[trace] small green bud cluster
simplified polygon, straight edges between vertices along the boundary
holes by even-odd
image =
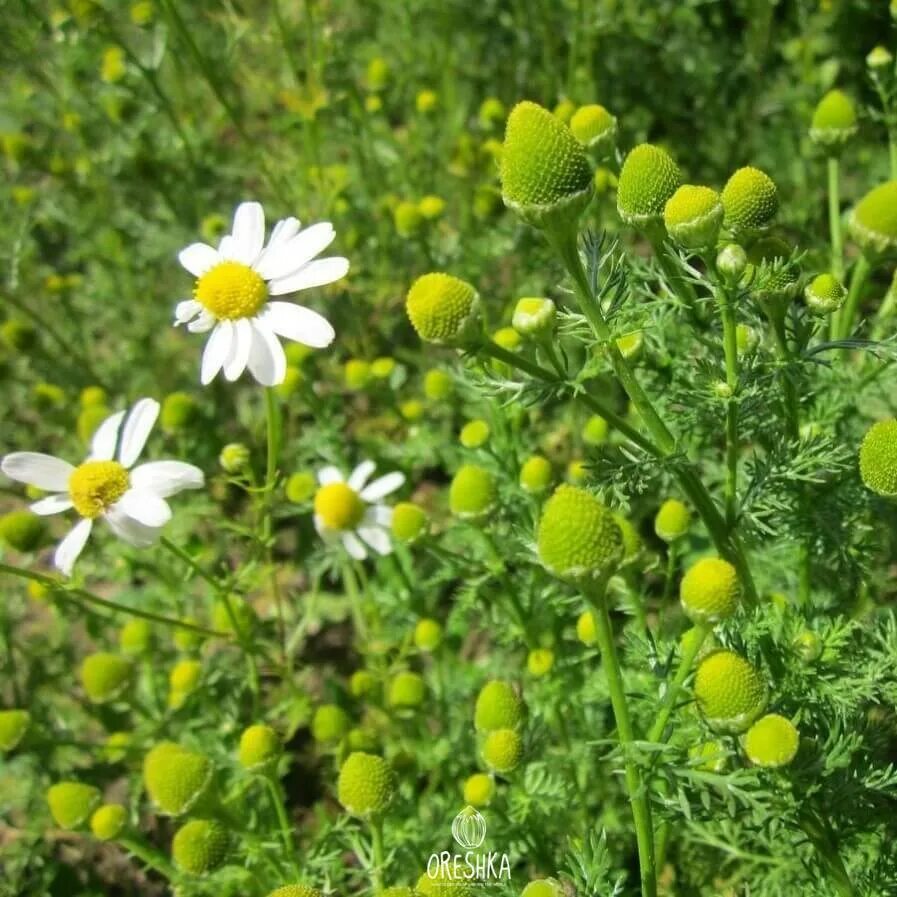
[[[438,344],[455,345],[462,343],[470,334],[478,315],[479,299],[475,289],[468,283],[444,273],[430,273],[419,277],[410,288],[406,298],[406,311],[412,325],[422,340]]]
[[[764,712],[767,701],[767,688],[759,672],[746,660],[734,652],[726,649],[719,649],[707,655],[698,666],[694,683],[694,692],[699,710],[709,726],[716,731],[727,733],[742,733]]]

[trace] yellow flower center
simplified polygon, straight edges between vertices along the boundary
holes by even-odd
[[[120,463],[113,461],[87,461],[76,468],[70,476],[68,486],[71,499],[76,511],[83,517],[94,519],[118,501],[128,489],[130,484],[128,472]]]
[[[364,503],[353,489],[343,482],[335,482],[323,486],[317,491],[314,501],[315,512],[321,520],[327,529],[341,531],[355,528],[362,520],[365,508]]]
[[[258,273],[247,265],[233,261],[223,261],[209,270],[197,280],[194,290],[194,298],[217,318],[232,320],[254,316],[268,299],[268,291],[266,283]]]

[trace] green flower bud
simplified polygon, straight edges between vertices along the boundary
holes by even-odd
[[[475,289],[464,281],[443,273],[430,273],[419,277],[409,290],[406,300],[406,312],[418,336],[424,341],[439,344],[454,345],[464,342],[471,333],[478,318],[479,298]]]
[[[851,234],[864,253],[871,256],[892,254],[897,248],[897,180],[892,180],[875,188],[864,196],[849,215],[848,224]]]
[[[543,565],[557,577],[573,580],[602,578],[612,573],[622,558],[622,536],[613,516],[597,497],[581,488],[564,484],[557,488],[551,498],[546,502],[538,528],[537,541],[538,554]]]
[[[762,717],[750,727],[744,738],[744,749],[750,761],[757,766],[769,768],[779,768],[787,765],[795,758],[799,745],[799,733],[791,721],[779,714],[769,714]]]
[[[377,688],[377,679],[374,674],[366,670],[358,670],[350,677],[349,687],[350,693],[357,698],[363,697],[371,694]]]
[[[301,471],[293,474],[289,477],[285,485],[285,491],[287,499],[292,503],[297,504],[303,504],[310,501],[317,490],[317,481],[313,472],[309,471]]]
[[[582,430],[582,436],[583,440],[587,445],[596,446],[604,444],[606,441],[608,433],[608,425],[606,420],[599,415],[593,415],[587,421]]]
[[[533,493],[542,492],[550,486],[553,476],[552,464],[544,457],[536,454],[527,459],[521,467],[519,483],[526,492]]]
[[[623,515],[619,513],[614,513],[613,516],[616,523],[620,530],[623,547],[623,554],[622,563],[627,564],[631,563],[640,555],[642,548],[642,543],[641,538],[635,526]]]
[[[105,804],[97,809],[90,818],[90,826],[92,834],[100,841],[111,841],[119,837],[127,822],[127,811],[125,807],[119,804]]]
[[[736,236],[749,235],[768,227],[779,210],[779,200],[776,185],[769,176],[757,168],[749,166],[737,170],[729,179],[722,192],[721,197],[725,212],[724,223]]]
[[[724,211],[720,196],[715,190],[704,186],[684,185],[679,187],[664,207],[664,223],[671,238],[684,249],[697,251],[713,247],[716,243],[723,221]]]
[[[737,734],[745,731],[765,710],[767,699],[767,689],[762,677],[749,662],[732,651],[721,649],[708,654],[698,666],[694,683],[694,692],[699,710],[709,726],[716,731]]]
[[[551,878],[534,880],[528,883],[521,893],[521,897],[564,897],[565,891],[559,882]]]
[[[426,652],[432,652],[436,650],[442,642],[443,632],[442,627],[436,620],[425,618],[418,621],[415,627],[413,639],[415,646],[420,650]]]
[[[371,372],[370,365],[367,361],[360,359],[349,359],[344,366],[344,383],[347,388],[354,391],[362,390],[366,387],[370,379]]]
[[[556,307],[554,302],[546,298],[529,297],[518,300],[512,318],[512,326],[516,332],[523,336],[530,336],[550,332],[554,326],[556,315]]]
[[[725,246],[717,253],[716,266],[720,274],[731,284],[738,282],[744,274],[748,263],[747,254],[741,246],[733,243]]]
[[[485,684],[479,693],[475,704],[474,725],[478,732],[489,732],[500,729],[515,729],[522,725],[526,715],[526,709],[521,697],[509,682],[502,680],[492,680]]]
[[[423,217],[419,209],[418,204],[410,201],[399,202],[393,211],[393,219],[396,230],[399,235],[406,238],[413,236],[420,232],[423,221]]]
[[[394,506],[392,513],[391,531],[396,540],[407,543],[412,543],[427,531],[428,523],[428,517],[423,508],[413,502],[401,502]]]
[[[866,487],[879,495],[890,497],[897,496],[897,420],[891,419],[875,423],[866,433],[859,450],[859,466],[861,478]]]
[[[292,884],[281,887],[270,893],[267,897],[322,897],[322,893],[319,890],[307,885],[301,884]]]
[[[140,618],[136,618],[127,622],[119,632],[119,647],[123,653],[131,655],[140,655],[145,653],[150,649],[152,640],[152,628],[147,620]]]
[[[107,403],[107,395],[105,390],[99,386],[90,386],[83,388],[80,394],[80,400],[82,408],[87,408],[93,406],[100,406],[105,407]]]
[[[448,397],[452,391],[453,387],[453,382],[450,376],[441,370],[435,369],[427,372],[424,378],[423,387],[426,398],[432,401],[437,401],[442,400]]]
[[[73,781],[64,781],[51,786],[46,793],[46,797],[52,817],[59,827],[68,830],[78,829],[84,826],[90,816],[102,799],[99,790],[92,786]]]
[[[15,749],[21,742],[27,732],[31,722],[31,717],[28,711],[21,709],[10,709],[0,711],[0,751],[9,752]]]
[[[396,362],[394,358],[384,356],[376,359],[370,364],[370,371],[372,378],[380,380],[385,380],[389,378],[396,369]]]
[[[809,663],[814,662],[820,658],[823,652],[823,644],[822,640],[818,634],[811,630],[803,630],[795,636],[792,642],[792,647],[796,654],[804,661]]]
[[[213,871],[224,863],[229,852],[230,838],[226,829],[215,820],[197,819],[186,823],[175,833],[172,843],[172,856],[178,868],[191,875],[201,876]]]
[[[873,74],[879,76],[893,65],[894,58],[890,51],[884,46],[878,45],[871,50],[866,58],[867,66],[872,70]]]
[[[189,812],[209,788],[214,772],[212,763],[203,755],[171,742],[160,742],[145,756],[143,767],[143,781],[148,794],[160,812],[173,816],[179,816]]]
[[[748,257],[750,262],[745,272],[744,279],[750,286],[752,296],[760,303],[777,304],[784,304],[791,301],[797,293],[799,286],[799,272],[791,265],[787,263],[792,253],[787,243],[776,237],[764,237],[756,242],[751,248]]]
[[[426,692],[426,686],[422,677],[417,673],[406,671],[398,674],[391,680],[388,690],[388,702],[391,707],[401,710],[408,710],[415,709],[421,706],[424,700]]]
[[[383,90],[387,86],[390,76],[390,68],[388,63],[381,57],[373,57],[368,64],[365,73],[365,85],[367,89],[374,92]],[[278,895],[278,897],[301,897],[301,895]]]
[[[438,95],[435,91],[427,89],[419,92],[416,97],[416,108],[419,113],[426,114],[436,109],[438,105],[439,101]]]
[[[495,483],[491,473],[483,468],[469,464],[461,467],[455,475],[450,486],[449,495],[449,504],[451,512],[457,516],[468,518],[475,518],[486,514],[493,506],[497,497]]]
[[[168,703],[169,707],[176,709],[182,706],[186,700],[198,687],[202,672],[202,666],[199,661],[188,659],[182,659],[176,663],[169,673],[169,694]]]
[[[175,433],[183,430],[197,419],[199,411],[199,407],[193,396],[185,392],[174,392],[166,396],[163,400],[160,413],[160,422],[163,429],[166,433]]]
[[[83,409],[78,416],[76,426],[77,431],[79,438],[85,445],[89,445],[98,427],[110,414],[109,409],[101,405],[90,405]]]
[[[7,545],[17,551],[24,553],[32,552],[40,547],[46,534],[46,526],[44,521],[41,517],[26,510],[15,510],[0,517],[0,539]]]
[[[847,296],[847,290],[833,274],[825,273],[815,277],[805,289],[804,294],[805,303],[812,314],[822,317],[832,313],[841,308]]]
[[[849,139],[855,135],[858,129],[856,112],[853,102],[843,91],[835,89],[828,92],[818,104],[814,113],[809,134],[812,140],[830,152],[838,152]]]
[[[238,750],[238,759],[241,766],[245,769],[253,771],[260,770],[269,770],[275,766],[283,751],[283,745],[279,735],[272,727],[262,724],[255,724],[245,729],[241,735]]]
[[[236,474],[242,472],[248,467],[250,459],[250,454],[249,450],[245,445],[238,443],[231,443],[224,446],[219,456],[219,464],[226,473],[231,474]]]
[[[478,448],[484,445],[488,441],[490,434],[490,429],[488,423],[483,420],[475,420],[467,423],[462,429],[460,433],[459,440],[462,446],[466,448]]]
[[[467,778],[463,786],[463,799],[466,804],[475,807],[485,807],[490,803],[495,792],[495,781],[490,775],[483,773],[476,773]]]
[[[488,768],[494,772],[505,773],[513,771],[519,764],[523,754],[523,744],[521,736],[514,729],[497,729],[486,736],[482,749],[482,757]]]
[[[616,345],[623,357],[628,360],[636,360],[641,353],[644,343],[642,331],[633,331],[622,336],[616,339]]]
[[[601,157],[609,155],[615,147],[617,134],[617,119],[604,107],[598,104],[591,104],[579,108],[570,119],[570,130],[578,141]]]
[[[668,543],[672,543],[686,535],[689,529],[691,521],[691,513],[685,504],[675,499],[668,499],[662,504],[655,517],[654,524],[655,531],[659,538]]]
[[[684,575],[680,587],[680,601],[686,614],[693,623],[712,624],[731,616],[737,608],[741,593],[737,572],[732,564],[720,558],[708,557],[700,560],[691,566]]]
[[[379,756],[362,752],[354,752],[345,760],[340,769],[337,788],[339,801],[349,814],[364,819],[375,819],[381,816],[394,798],[396,787],[395,773],[387,762]]]
[[[567,127],[547,110],[535,103],[524,101],[515,106],[508,118],[500,168],[503,199],[506,205],[534,227],[546,228],[567,225],[576,220],[591,200],[593,193],[592,170],[582,147]]]
[[[641,228],[656,227],[661,223],[666,203],[674,194],[681,183],[681,170],[665,150],[650,144],[641,144],[632,149],[625,159],[619,177],[617,195],[617,209],[622,220],[628,225]]]
[[[80,679],[86,695],[95,703],[106,703],[114,700],[120,696],[130,684],[134,670],[131,661],[121,656],[106,652],[98,652],[87,656],[80,667]]]
[[[756,329],[746,324],[737,324],[736,331],[736,339],[737,349],[739,356],[745,355],[749,355],[756,351],[760,341],[760,335]]]
[[[593,646],[597,641],[597,634],[596,621],[594,615],[589,609],[580,614],[577,620],[576,627],[576,632],[578,640],[586,646]]]
[[[419,420],[423,417],[425,410],[424,404],[419,399],[412,399],[400,403],[399,410],[401,415],[407,422],[414,422]]]
[[[540,678],[546,676],[554,666],[555,658],[554,652],[548,648],[539,648],[529,651],[527,659],[527,670],[533,677]]]
[[[420,200],[417,207],[420,216],[427,221],[433,221],[441,217],[445,210],[445,202],[441,197],[433,195],[427,195]]]
[[[345,736],[351,724],[348,714],[340,706],[333,704],[325,704],[316,709],[311,726],[312,734],[316,741],[323,743],[335,743]]]

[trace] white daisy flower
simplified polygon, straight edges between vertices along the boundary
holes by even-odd
[[[116,412],[100,424],[93,437],[90,456],[77,467],[53,456],[32,452],[16,452],[5,456],[0,463],[0,469],[9,478],[53,493],[31,505],[31,511],[44,517],[74,508],[81,518],[58,546],[54,558],[55,567],[69,575],[91,532],[96,519],[102,517],[118,537],[132,545],[145,548],[156,541],[162,527],[171,519],[171,511],[165,499],[185,489],[201,488],[204,483],[203,472],[191,464],[170,460],[148,462],[131,469],[142,451],[160,410],[159,403],[151,399],[140,399],[125,420],[126,411]]]
[[[340,257],[315,258],[334,240],[335,232],[330,222],[322,222],[300,230],[300,221],[291,217],[277,222],[265,246],[265,215],[259,202],[245,202],[236,207],[231,234],[224,235],[217,249],[203,243],[194,243],[179,252],[179,261],[196,279],[192,298],[181,302],[175,308],[175,326],[185,323],[191,332],[211,332],[204,349],[201,366],[201,383],[206,386],[221,371],[229,382],[238,379],[247,367],[260,385],[277,386],[285,380],[286,358],[278,337],[290,339],[314,348],[328,347],[335,335],[332,325],[318,313],[290,302],[274,301],[270,298],[328,284],[341,279],[349,269],[348,259]]]
[[[347,479],[338,468],[331,466],[321,469],[318,474],[319,487],[314,498],[314,520],[317,531],[326,541],[341,541],[348,553],[357,560],[366,559],[369,547],[382,556],[392,551],[389,529],[392,519],[392,509],[378,502],[401,487],[405,481],[405,476],[397,471],[368,482],[375,469],[374,461],[365,461],[358,465]]]

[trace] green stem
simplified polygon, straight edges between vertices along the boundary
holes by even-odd
[[[837,277],[839,281],[843,279],[843,243],[841,225],[839,175],[839,160],[837,156],[830,156],[827,161],[828,187],[828,206],[831,252],[831,271]]]
[[[170,881],[176,881],[179,877],[178,872],[165,856],[159,851],[130,837],[119,838],[119,844],[139,859],[148,867],[153,869]]]
[[[863,289],[871,272],[871,266],[866,256],[862,254],[855,264],[851,279],[848,295],[844,306],[841,312],[839,321],[838,338],[847,339],[851,334],[856,316],[860,305]]]
[[[737,472],[738,450],[738,401],[737,397],[738,379],[737,327],[734,309],[727,290],[723,287],[718,294],[723,330],[723,339],[726,373],[726,382],[729,393],[726,412],[726,467],[727,471],[725,491],[726,522],[730,530],[734,529],[737,515]]]
[[[301,873],[296,857],[296,849],[293,829],[286,809],[283,789],[279,781],[272,775],[265,775],[266,786],[276,813],[281,835],[293,874],[299,877]]]
[[[616,651],[613,633],[606,602],[606,580],[593,590],[585,593],[592,606],[596,624],[596,635],[601,653],[620,744],[623,751],[626,784],[632,811],[638,849],[642,897],[656,897],[657,893],[653,830],[650,805],[647,797],[641,772],[631,754],[634,738],[619,660]]]
[[[892,180],[897,180],[897,130],[891,130],[889,137],[889,153],[891,177]]]
[[[278,462],[282,439],[282,420],[275,390],[269,387],[265,389],[267,452],[266,474],[264,490],[264,515],[262,531],[270,574],[270,583],[275,605],[283,668],[288,669],[291,662],[287,649],[286,627],[284,611],[284,604],[274,560],[273,535],[274,537],[273,503],[278,474]]]
[[[382,820],[371,821],[372,861],[371,876],[374,893],[378,894],[383,888],[384,855],[383,840],[383,831]]]
[[[668,721],[674,710],[680,692],[691,671],[693,663],[712,628],[703,624],[695,624],[692,634],[686,639],[674,679],[669,684],[656,719],[648,735],[648,741],[659,742],[663,737]]]
[[[342,565],[342,577],[343,585],[349,599],[350,609],[357,638],[363,643],[367,640],[367,626],[362,605],[362,598],[351,560],[345,560]]]

